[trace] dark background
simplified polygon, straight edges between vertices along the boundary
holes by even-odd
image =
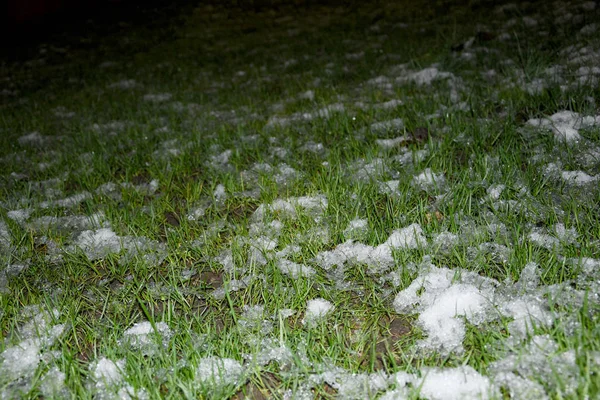
[[[0,15],[0,41],[1,47],[0,58],[5,61],[16,61],[30,57],[40,43],[52,43],[71,42],[76,38],[91,35],[96,37],[114,34],[125,26],[132,28],[138,25],[146,26],[156,24],[163,26],[173,17],[180,15],[185,8],[200,4],[211,4],[221,7],[232,7],[243,10],[254,11],[283,7],[306,8],[317,3],[327,3],[348,4],[351,0],[5,0]]]

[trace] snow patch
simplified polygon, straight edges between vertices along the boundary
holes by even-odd
[[[229,358],[211,357],[206,357],[201,359],[196,370],[196,380],[209,389],[216,390],[223,389],[227,387],[236,387],[244,383],[244,368],[238,361]]]
[[[324,299],[320,298],[316,298],[308,301],[306,310],[304,318],[302,322],[308,326],[313,326],[324,319],[334,308],[334,305],[330,302]]]

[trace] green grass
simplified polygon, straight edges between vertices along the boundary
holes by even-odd
[[[598,266],[586,268],[583,258],[599,259],[600,232],[598,183],[576,185],[544,171],[549,163],[560,163],[560,171],[582,171],[600,177],[598,126],[581,129],[582,142],[568,144],[526,123],[565,110],[596,117],[600,100],[597,84],[577,84],[579,64],[563,51],[572,45],[599,49],[595,36],[581,34],[579,29],[599,19],[598,11],[571,4],[576,20],[560,25],[550,6],[541,1],[499,12],[482,0],[467,8],[448,1],[427,7],[384,2],[378,5],[282,7],[257,13],[247,8],[191,7],[149,28],[136,25],[118,34],[82,38],[88,48],[59,37],[30,61],[3,63],[0,73],[7,90],[0,100],[0,219],[0,253],[4,272],[0,278],[0,392],[6,398],[117,398],[170,398],[376,398],[395,388],[407,398],[435,398],[420,377],[467,366],[498,384],[489,398],[511,399],[511,387],[495,372],[503,362],[511,364],[505,371],[552,398],[597,398],[600,394]],[[425,309],[397,313],[394,298],[427,273],[430,263],[453,270],[455,284],[493,279],[495,289],[480,289],[493,297],[481,323],[459,315],[465,330],[461,350],[422,349],[429,334],[419,318]],[[377,247],[395,231],[416,223],[422,228],[426,243],[392,250],[393,264],[382,267],[371,260],[327,268],[315,259],[348,241],[347,224],[358,218],[368,221],[355,243]],[[109,227],[126,245],[93,256],[77,243],[82,231]],[[514,315],[502,308],[521,298],[539,305],[551,322],[530,324],[522,335],[516,332]],[[230,381],[217,375],[204,382],[199,367],[212,357],[232,359],[243,365],[243,373]],[[145,346],[128,343],[125,331],[147,320],[155,331],[165,322],[171,334],[149,334]],[[425,85],[394,79],[433,66],[454,76]],[[332,310],[316,324],[305,323],[308,301],[318,298],[331,302]],[[95,364],[104,359],[122,363],[116,377],[95,375]],[[315,271],[296,278],[277,266],[281,257]],[[520,274],[529,262],[538,265],[539,285],[526,286]],[[290,199],[322,195],[327,199],[326,207],[306,208]],[[387,377],[385,387],[360,387],[350,385],[368,379],[370,373]],[[371,124],[402,117],[404,127],[375,132]],[[428,168],[445,179],[419,186],[413,179]],[[532,345],[545,334],[555,348],[544,354]],[[408,140],[388,150],[375,141],[403,136]],[[86,191],[90,197],[65,207],[57,201]],[[100,213],[101,227],[82,218],[75,225],[69,218]],[[545,69],[562,65],[561,82],[550,81]],[[394,373],[412,373],[412,384],[404,387]],[[345,107],[324,117],[317,113],[338,102]],[[44,138],[27,144],[21,137],[37,130]],[[559,223],[577,237],[555,238]],[[165,101],[144,101],[144,95],[170,93]],[[31,215],[18,222],[10,211],[28,209]],[[137,84],[129,89],[109,86],[130,78]],[[536,232],[555,242],[548,247],[531,236]],[[398,181],[395,191],[382,190],[384,181]],[[387,75],[389,87],[367,82]],[[376,106],[394,98],[403,102],[390,108]],[[545,83],[539,92],[526,85],[538,79]],[[258,250],[273,240],[263,263]],[[539,26],[531,28],[521,21],[533,15]],[[63,218],[61,223],[41,223],[43,216]],[[281,350],[279,363],[263,352]],[[299,246],[284,256],[274,256],[288,246]],[[295,213],[274,205],[289,201]],[[29,367],[14,373],[15,359]],[[442,233],[455,235],[453,242],[442,241]],[[315,99],[298,97],[309,89]],[[222,184],[227,197],[214,194]],[[471,48],[460,48],[473,37]]]

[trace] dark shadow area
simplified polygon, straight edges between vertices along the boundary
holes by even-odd
[[[2,38],[1,42],[0,59],[7,62],[24,61],[36,55],[39,45],[43,43],[53,46],[74,49],[90,49],[98,44],[96,38],[113,35],[141,26],[151,28],[155,25],[163,26],[169,22],[170,18],[181,13],[183,8],[199,2],[191,0],[92,0],[88,1],[66,0],[9,0],[3,18],[0,22]]]

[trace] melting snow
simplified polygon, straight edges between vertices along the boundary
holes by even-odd
[[[547,118],[531,119],[527,121],[528,125],[552,131],[557,139],[565,140],[568,143],[579,142],[582,138],[577,131],[582,128],[588,128],[600,125],[600,116],[593,117],[591,116],[583,117],[578,113],[570,111],[560,111]]]
[[[158,322],[153,327],[151,323],[146,321],[135,324],[124,332],[124,337],[123,341],[133,348],[135,349],[142,350],[144,355],[151,355],[159,350],[156,337],[154,337],[155,334],[159,336],[162,345],[166,346],[173,333],[165,322]]]
[[[448,72],[439,71],[436,67],[430,67],[416,72],[411,72],[404,76],[400,76],[396,78],[396,82],[403,82],[412,81],[419,85],[431,85],[434,80],[449,79],[453,79],[454,75]]]
[[[8,227],[4,221],[0,220],[0,250],[3,251],[7,251],[11,246],[11,236]]]
[[[308,301],[306,310],[303,322],[305,325],[312,326],[324,319],[326,315],[330,313],[334,309],[334,305],[330,302],[321,298],[317,298]]]
[[[445,182],[445,178],[443,174],[434,174],[429,167],[421,173],[413,178],[412,184],[425,190],[444,187]]]
[[[369,227],[367,219],[355,219],[350,221],[343,233],[346,238],[360,238],[366,235]]]
[[[299,264],[285,259],[280,259],[277,265],[280,271],[285,274],[290,276],[294,279],[297,279],[301,277],[310,277],[315,275],[316,271],[312,268],[303,264]]]
[[[373,133],[380,134],[386,133],[389,131],[399,131],[404,129],[404,122],[400,117],[395,119],[378,122],[371,124],[369,128]],[[399,142],[397,144],[402,142],[401,138],[394,139]]]
[[[395,147],[409,140],[406,136],[399,136],[399,137],[391,139],[377,139],[376,142],[378,146],[384,149],[390,149]]]
[[[228,386],[232,386],[236,387],[244,383],[244,368],[238,361],[228,358],[211,357],[201,358],[196,371],[196,378],[200,383],[209,388],[217,390]]]
[[[40,203],[39,207],[43,209],[51,207],[62,207],[66,208],[68,207],[72,207],[92,198],[91,194],[87,192],[81,192],[83,193],[76,194],[72,196],[62,199],[47,201]]]
[[[136,256],[140,256],[146,261],[152,264],[159,264],[167,255],[166,245],[143,237],[119,236],[108,228],[102,228],[94,231],[90,230],[81,232],[75,242],[75,246],[79,247],[91,261],[106,257],[107,255],[121,252],[124,248],[127,251],[121,261],[127,261]],[[73,246],[69,246],[67,250],[73,250]]]
[[[423,377],[421,381],[416,380],[413,384],[420,389],[418,392],[420,396],[432,400],[452,400],[475,399],[491,399],[500,394],[493,388],[489,378],[485,377],[480,374],[470,366],[462,366],[455,368],[426,368],[421,372]]]
[[[474,325],[484,322],[490,306],[489,299],[492,294],[492,283],[469,271],[463,271],[461,278],[478,284],[458,282],[453,282],[456,274],[453,270],[431,266],[430,271],[414,280],[408,287],[397,294],[393,304],[397,313],[408,313],[419,312],[418,322],[428,336],[418,344],[423,348],[434,350],[446,355],[452,352],[462,352],[462,343],[465,333],[465,326],[462,317]],[[481,285],[486,285],[486,289],[480,288]]]

